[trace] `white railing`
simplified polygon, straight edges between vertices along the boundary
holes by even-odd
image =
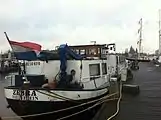
[[[110,76],[110,74],[106,74],[106,75],[96,75],[96,76],[85,77],[86,77],[81,79],[80,82],[85,83],[89,82],[93,80],[90,80],[91,78],[96,78],[97,79],[97,78],[105,78]],[[84,81],[84,80],[88,80],[88,81]],[[94,80],[94,79],[93,79]]]
[[[109,82],[111,77],[110,76],[112,75],[109,74],[105,74],[107,75],[101,75],[86,77],[81,79],[80,82],[82,84],[85,86],[84,89],[87,89],[85,88],[90,89],[95,89],[100,87],[106,84],[107,85],[108,84],[109,86]]]

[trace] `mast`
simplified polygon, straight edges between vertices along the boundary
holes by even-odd
[[[142,44],[142,17],[139,22],[140,28],[138,29],[139,39],[138,43],[139,45],[138,58],[140,58],[140,54],[142,51],[141,52],[142,47],[141,42]]]
[[[161,9],[159,9],[159,56],[161,53],[161,16],[160,15]]]

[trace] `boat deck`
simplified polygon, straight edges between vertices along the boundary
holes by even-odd
[[[133,71],[134,77],[134,79],[128,82],[131,84],[138,84],[140,87],[140,93],[139,95],[135,96],[124,94],[123,95],[118,116],[114,119],[112,120],[161,120],[161,67],[157,67],[150,63],[140,63],[140,70],[138,71]],[[100,110],[99,115],[93,120],[108,120],[106,119],[112,115],[112,114],[116,112],[116,102],[112,101],[114,102],[109,102],[103,105],[102,109]]]

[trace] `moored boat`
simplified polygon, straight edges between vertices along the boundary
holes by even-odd
[[[5,96],[10,107],[16,114],[24,119],[39,119],[39,118],[56,120],[57,119],[74,119],[72,120],[78,119],[82,120],[87,119],[91,119],[96,113],[102,104],[101,99],[102,98],[109,94],[109,89],[110,83],[109,83],[111,76],[115,76],[118,75],[117,61],[117,57],[115,54],[115,44],[91,45],[73,46],[69,46],[65,44],[59,46],[55,53],[51,53],[43,52],[38,55],[40,56],[31,57],[32,52],[19,53],[18,60],[24,60],[18,75],[15,75],[11,86],[5,87]],[[26,56],[29,55],[30,57]]]

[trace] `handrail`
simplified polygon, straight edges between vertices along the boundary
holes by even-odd
[[[98,86],[96,84],[96,79],[98,81],[99,79],[97,78],[103,78],[108,81],[107,82],[111,81],[110,80],[110,74],[105,74],[107,75],[100,75],[92,76],[84,78],[83,77],[80,81],[81,84],[89,83],[89,82],[93,81],[96,89],[97,89]],[[84,79],[88,79],[88,81],[83,81],[81,80],[86,80]],[[95,79],[92,79],[92,80],[89,78],[94,77]]]
[[[81,79],[81,84],[82,83],[86,83],[91,81],[93,80],[86,81],[82,81],[82,80],[89,79],[92,77],[103,77],[101,78],[106,77],[111,75],[109,74],[105,74],[107,75],[99,75],[87,77]]]

